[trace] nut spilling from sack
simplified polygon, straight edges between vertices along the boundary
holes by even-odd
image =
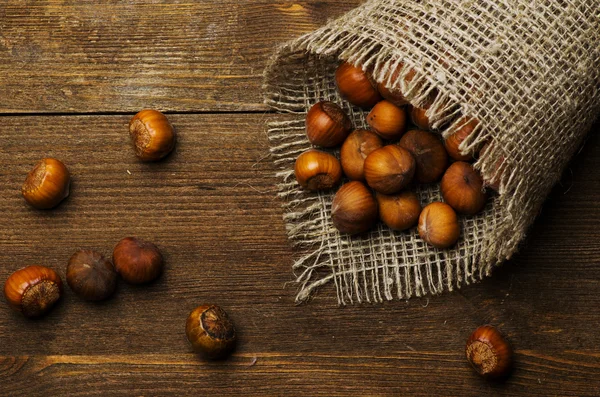
[[[461,234],[457,215],[472,216],[481,212],[486,205],[489,189],[497,190],[497,184],[484,180],[470,163],[477,158],[478,153],[464,153],[458,148],[478,124],[477,120],[465,116],[461,118],[461,127],[445,140],[431,128],[426,108],[411,107],[405,100],[402,91],[388,89],[382,84],[375,84],[371,74],[344,61],[338,68],[335,75],[337,87],[342,97],[353,105],[370,111],[365,119],[371,130],[352,130],[350,119],[340,105],[322,100],[312,106],[306,117],[306,132],[310,143],[321,148],[334,149],[341,146],[340,160],[331,153],[317,149],[311,149],[301,154],[296,160],[295,175],[298,182],[304,189],[312,191],[327,191],[338,187],[344,175],[349,181],[338,190],[332,202],[331,215],[333,224],[342,234],[363,234],[375,225],[378,218],[390,228],[401,232],[418,225],[418,233],[423,240],[434,247],[443,249],[453,246]],[[439,182],[444,202],[432,202],[423,207],[413,189],[419,184],[431,184]],[[436,92],[431,94],[430,102],[434,103]],[[409,121],[409,113],[413,126]]]

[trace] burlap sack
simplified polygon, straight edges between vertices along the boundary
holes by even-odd
[[[597,0],[372,0],[316,31],[283,45],[272,59],[265,72],[265,102],[274,109],[298,114],[294,121],[270,123],[268,133],[273,159],[280,169],[279,195],[283,198],[288,233],[299,254],[293,267],[300,287],[296,300],[303,301],[319,286],[334,282],[339,303],[389,300],[441,293],[479,280],[490,273],[494,267],[513,255],[553,185],[589,130],[600,108],[600,4]],[[455,118],[462,114],[481,120],[478,128],[460,148],[464,151],[480,147],[483,142],[491,142],[491,148],[474,163],[486,180],[500,180],[500,194],[491,200],[483,213],[475,217],[461,217],[462,235],[454,249],[439,250],[425,244],[415,232],[394,232],[381,224],[366,236],[352,237],[339,234],[331,223],[330,209],[333,193],[318,194],[303,192],[294,179],[293,166],[296,156],[310,147],[304,131],[304,115],[311,105],[323,99],[343,104],[357,127],[365,127],[363,111],[348,106],[337,94],[333,75],[341,59],[373,71],[374,77],[380,82],[403,62],[404,68],[398,79],[385,81],[389,87],[401,88],[413,105],[422,105],[432,89],[440,92],[428,114],[445,137],[456,128]],[[438,185],[421,187],[418,192],[423,204],[441,199]],[[413,67],[420,75],[407,84],[402,77]]]

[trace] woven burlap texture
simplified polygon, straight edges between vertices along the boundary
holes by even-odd
[[[265,102],[274,109],[295,114],[293,120],[268,123],[268,136],[274,161],[280,170],[279,194],[284,202],[285,220],[290,239],[298,252],[293,268],[299,284],[298,301],[305,301],[319,286],[334,282],[339,303],[373,302],[442,293],[477,281],[490,274],[493,268],[513,255],[548,194],[594,121],[600,106],[600,5],[597,0],[536,1],[532,0],[423,0],[373,0],[366,3],[327,25],[280,47],[265,70]],[[376,80],[403,91],[413,105],[422,105],[434,89],[439,93],[427,114],[445,137],[457,128],[460,114],[480,120],[478,127],[461,146],[463,152],[478,148],[485,142],[491,145],[474,165],[487,180],[500,180],[500,194],[491,199],[483,213],[474,217],[460,217],[462,232],[458,244],[453,249],[439,250],[425,244],[415,231],[395,232],[381,224],[365,236],[351,237],[339,234],[331,222],[330,207],[334,193],[309,193],[301,190],[294,177],[293,167],[296,157],[311,146],[305,135],[304,116],[310,106],[320,100],[330,100],[344,106],[358,128],[365,128],[365,113],[342,100],[335,87],[334,72],[341,59],[371,70]],[[422,204],[441,200],[438,184],[417,188]],[[419,76],[408,83],[403,78],[413,67]],[[402,70],[396,81],[388,78],[397,67]]]

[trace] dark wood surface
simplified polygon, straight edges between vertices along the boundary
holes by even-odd
[[[0,302],[0,396],[70,395],[177,396],[184,395],[457,395],[600,396],[600,204],[600,125],[595,126],[581,152],[577,154],[546,203],[519,254],[484,282],[447,295],[374,305],[338,307],[331,286],[324,287],[309,304],[295,306],[289,247],[274,186],[274,168],[268,157],[264,125],[267,115],[259,93],[262,69],[274,45],[312,29],[360,3],[356,1],[277,1],[127,2],[11,1],[0,4],[0,282],[15,270],[29,264],[44,264],[64,275],[68,257],[79,248],[91,248],[109,254],[119,238],[134,234],[158,243],[167,260],[167,271],[157,282],[143,288],[120,284],[115,298],[100,304],[84,303],[67,290],[62,303],[44,319],[27,320]],[[231,314],[239,329],[240,344],[231,359],[211,364],[194,356],[184,334],[186,315],[197,305],[207,302],[219,303]],[[516,349],[516,369],[506,383],[492,384],[477,378],[464,359],[464,343],[472,330],[485,322],[499,326]],[[144,106],[168,110],[180,137],[176,152],[160,164],[141,164],[134,158],[126,131],[130,116]],[[20,197],[21,182],[35,161],[47,155],[63,159],[73,173],[72,195],[57,210],[41,212],[29,208]]]

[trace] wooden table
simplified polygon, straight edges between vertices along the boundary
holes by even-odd
[[[358,0],[331,0],[290,2],[258,0],[144,1],[2,0],[0,7],[0,278],[2,284],[12,271],[29,264],[44,264],[64,275],[68,257],[79,248],[90,248],[109,254],[119,238],[134,234],[158,243],[165,253],[168,269],[159,281],[145,288],[120,284],[115,298],[100,304],[83,303],[67,288],[63,301],[50,315],[37,321],[27,320],[0,303],[0,396],[146,395],[469,395],[600,396],[600,170],[600,125],[596,125],[582,151],[575,157],[545,205],[520,254],[484,282],[447,295],[375,305],[338,307],[332,286],[324,287],[312,302],[296,307],[289,247],[274,186],[275,169],[266,155],[268,148],[264,126],[267,111],[260,94],[262,70],[275,45],[317,27],[359,4]],[[239,347],[231,359],[211,364],[194,356],[184,334],[185,319],[193,307],[204,302],[216,302],[228,310],[239,328]],[[516,350],[516,370],[505,384],[490,384],[477,377],[464,360],[464,343],[471,330],[484,323],[496,324],[508,335]],[[166,161],[155,164],[139,164],[130,149],[126,123],[142,107],[165,110],[180,134],[177,149]],[[72,196],[56,210],[41,212],[26,206],[20,194],[20,186],[33,163],[46,155],[63,159],[73,173]]]

